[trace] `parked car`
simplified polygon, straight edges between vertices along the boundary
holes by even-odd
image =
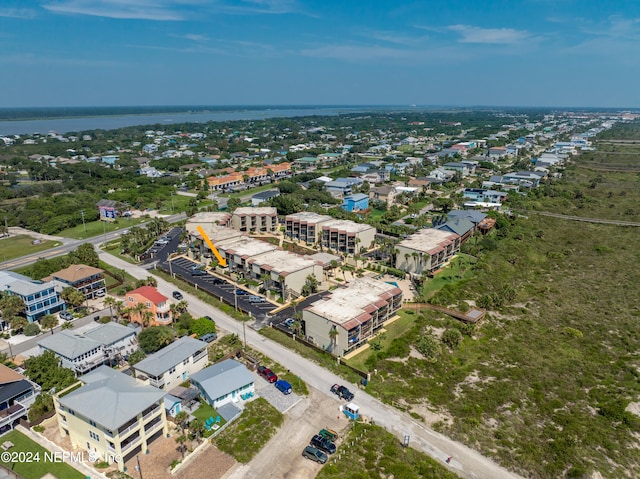
[[[275,383],[278,379],[277,375],[274,373],[269,369],[263,366],[259,366],[257,370],[258,374],[266,380],[271,383]]]
[[[92,319],[96,322],[100,321],[101,317],[101,316],[98,315],[96,316]]]
[[[209,316],[203,316],[204,318],[212,322],[214,322],[213,318],[212,318]]]
[[[106,291],[103,289],[96,291],[95,293],[95,297],[104,297],[106,295]]]
[[[66,311],[60,311],[59,314],[59,318],[66,321],[69,321],[74,319],[73,315],[70,312]]]
[[[354,399],[354,395],[353,393],[349,391],[349,389],[344,386],[336,384],[335,384],[331,387],[330,391],[335,394],[339,397],[346,400],[346,401],[350,401]]]
[[[177,300],[181,300],[183,299],[183,295],[178,291],[173,291],[172,296]]]
[[[338,435],[337,432],[331,429],[323,428],[319,433],[319,435],[333,442],[337,439]]]
[[[328,453],[328,454],[332,454],[336,452],[336,447],[334,443],[318,434],[313,436],[310,443],[311,445]]]
[[[274,383],[275,387],[285,395],[291,394],[292,390],[291,386],[287,381],[280,379]]]
[[[206,271],[198,268],[199,269],[192,269],[191,271],[191,275],[194,276],[204,276],[208,274]]]
[[[303,451],[302,456],[309,459],[317,462],[323,464],[328,460],[328,456],[320,450],[316,448],[311,446],[307,446]]]
[[[227,283],[223,280],[219,278],[214,278],[212,282],[213,282],[214,285],[220,285],[225,284]]]
[[[238,288],[235,290],[235,294],[238,295],[246,295],[249,293],[246,291],[242,289]]]
[[[215,333],[211,333],[203,335],[199,339],[202,341],[206,341],[204,342],[210,343],[216,340],[217,338],[217,334]]]
[[[250,296],[246,299],[251,303],[259,303],[266,302],[266,299],[260,296],[253,295],[251,296]]]
[[[293,318],[288,318],[284,321],[284,325],[288,328],[290,329],[292,328],[295,321],[295,319]]]

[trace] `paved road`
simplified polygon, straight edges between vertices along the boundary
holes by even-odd
[[[33,264],[40,258],[50,258],[65,255],[71,251],[76,249],[80,244],[87,243],[98,245],[109,241],[118,238],[126,228],[120,230],[81,240],[75,239],[65,239],[63,245],[47,250],[0,263],[0,269],[4,270],[21,268]],[[186,219],[185,213],[181,213],[164,218],[170,223],[174,223]],[[40,235],[37,233],[27,232],[24,234],[35,235]],[[143,227],[146,223],[142,223],[135,226]]]
[[[447,457],[454,457],[449,467],[462,477],[472,479],[511,479],[520,477],[466,446],[450,439],[421,425],[408,415],[385,404],[359,390],[356,385],[348,385],[356,394],[355,402],[361,407],[362,414],[372,418],[377,423],[393,433],[400,439],[405,435],[409,435],[411,446],[427,453],[444,464]],[[196,316],[210,315],[221,328],[236,334],[241,338],[246,337],[246,342],[259,351],[276,360],[287,367],[311,386],[335,398],[336,414],[338,414],[340,402],[328,391],[331,384],[345,382],[341,378],[278,344],[265,338],[251,328],[243,328],[242,324],[193,296],[185,293],[191,312]],[[149,275],[147,270],[127,263],[107,253],[100,252],[100,259],[118,268],[125,269],[133,276],[139,279],[144,279]],[[176,286],[158,278],[158,288],[161,293],[169,297]]]

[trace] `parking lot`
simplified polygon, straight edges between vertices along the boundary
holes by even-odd
[[[147,250],[143,256],[146,258],[145,263],[156,261],[162,262],[167,260],[168,256],[176,250],[180,241],[180,235],[184,232],[184,228],[177,227],[172,229],[163,235]]]
[[[286,395],[279,391],[273,384],[268,382],[263,378],[254,373],[255,379],[255,389],[257,394],[265,399],[273,406],[281,412],[284,413],[297,404],[302,398],[294,393]]]
[[[249,313],[258,320],[262,320],[266,319],[267,315],[277,307],[267,301],[261,302],[250,302],[250,296],[258,296],[255,292],[234,285],[221,278],[208,273],[193,275],[193,268],[200,264],[185,258],[177,258],[169,262],[163,263],[159,266],[164,270],[180,276],[191,283],[219,298],[231,305],[235,306],[244,312]]]

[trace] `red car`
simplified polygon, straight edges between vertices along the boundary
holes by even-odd
[[[274,373],[269,369],[263,366],[259,366],[257,371],[260,376],[261,376],[270,383],[275,383],[278,379],[277,375]]]

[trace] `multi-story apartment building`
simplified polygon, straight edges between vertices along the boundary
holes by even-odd
[[[323,266],[318,262],[290,252],[275,250],[251,257],[247,261],[249,276],[258,281],[263,280],[265,289],[275,290],[286,298],[290,293],[299,296],[308,276],[313,276],[320,283],[323,278]]]
[[[420,275],[423,273],[432,274],[443,266],[444,263],[457,253],[460,249],[460,236],[454,233],[443,231],[436,229],[431,228],[427,229],[423,229],[403,240],[396,245],[397,253],[396,258],[395,267],[402,270],[415,275]]]
[[[21,298],[25,305],[24,313],[29,322],[33,322],[40,319],[47,314],[52,314],[65,309],[65,303],[60,294],[61,290],[60,286],[51,281],[37,281],[23,275],[10,271],[0,271],[0,290],[8,294],[17,296]]]
[[[303,310],[302,325],[303,329],[302,333],[306,336],[308,340],[337,356],[345,355],[362,345],[376,334],[395,314],[402,306],[402,292],[397,286],[367,277],[352,281],[343,287],[333,290],[331,294],[313,303]]]
[[[370,225],[357,223],[346,220],[332,220],[321,225],[321,242],[322,246],[337,252],[349,254],[359,253],[362,248],[368,249],[375,239],[376,229]]]
[[[178,339],[171,344],[152,354],[132,367],[137,380],[163,390],[168,391],[188,380],[191,374],[201,370],[208,364],[207,343],[187,336]]]
[[[240,207],[235,210],[231,219],[231,226],[235,229],[244,232],[272,232],[277,230],[278,226],[277,210],[273,207]]]
[[[117,466],[122,472],[126,461],[148,450],[151,443],[168,432],[164,402],[165,391],[139,383],[134,378],[105,366],[103,366],[82,377],[80,387],[76,384],[54,395],[54,404],[61,436],[69,438],[73,447],[99,455],[104,461],[113,462],[113,457],[122,457]]]
[[[316,244],[319,240],[321,236],[321,224],[334,220],[331,216],[318,214],[313,212],[300,212],[285,216],[285,234],[290,238],[302,241],[311,244]]]

